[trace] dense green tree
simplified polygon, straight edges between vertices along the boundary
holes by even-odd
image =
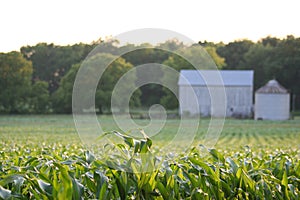
[[[171,39],[159,44],[155,46],[146,43],[136,46],[131,44],[127,44],[119,49],[123,51],[126,50],[130,52],[122,56],[127,61],[131,63],[135,66],[150,63],[156,63],[160,64],[164,62],[173,52],[183,48],[186,46],[182,42],[176,39]],[[154,104],[160,103],[160,99],[164,96],[163,86],[156,84],[147,84],[140,88],[142,94],[140,98],[141,99],[141,103],[144,107],[148,107]],[[145,75],[142,70],[137,70],[137,75],[139,79],[144,79]],[[160,77],[150,77],[153,78],[158,79],[162,78],[162,73]]]
[[[108,66],[101,77],[100,81],[99,81],[95,96],[96,96],[95,103],[96,108],[99,112],[101,114],[105,112],[110,112],[111,107],[111,96],[115,85],[120,78],[128,71],[133,67],[130,63],[126,62],[123,58],[118,58],[110,54],[99,53],[89,58],[85,61],[85,66],[91,67],[92,70],[95,70],[94,66],[95,67],[101,66],[109,60],[115,59],[113,63]],[[56,92],[52,95],[53,103],[53,107],[55,112],[70,113],[72,110],[72,94],[73,86],[77,72],[82,64],[77,64],[72,66],[68,73],[62,78],[60,86]],[[140,92],[137,91],[133,94],[135,95],[131,100],[130,104],[136,106],[140,105],[139,98]],[[84,84],[88,84],[88,80],[96,77],[87,77]]]
[[[92,51],[90,52],[90,56],[95,55],[101,53],[106,53],[114,55],[118,55],[119,53],[120,48],[119,45],[119,41],[113,38],[109,37],[108,37],[104,39],[100,38],[96,41],[92,42],[91,47],[92,47]]]
[[[218,55],[219,55],[224,58],[225,58],[226,66],[223,68],[226,69],[237,69],[241,68],[244,62],[245,62],[244,57],[244,56],[249,50],[252,45],[254,45],[254,43],[252,41],[248,40],[239,40],[241,41],[237,41],[231,42],[228,44],[224,46],[220,46],[217,50]]]
[[[289,89],[292,94],[297,96],[296,100],[296,104],[297,108],[300,108],[300,91],[299,87],[300,83],[300,38],[295,38],[292,36],[287,36],[287,38],[280,40],[276,38],[267,37],[263,39],[254,45],[250,47],[248,52],[244,54],[244,62],[236,69],[253,69],[255,73],[254,79],[254,83],[255,89],[259,88],[271,79],[275,78],[284,86]]]
[[[293,95],[296,95],[296,100],[295,104],[297,109],[300,109],[300,54],[300,38],[296,38],[293,36],[287,36],[286,38],[279,42],[275,48],[275,52],[273,55],[273,59],[276,59],[281,65],[281,70],[275,70],[275,77],[287,88],[288,88]]]
[[[210,69],[216,65],[220,69],[231,69],[235,70],[253,69],[255,73],[254,84],[255,89],[265,84],[268,80],[275,78],[292,93],[296,95],[296,107],[300,110],[300,39],[291,36],[281,39],[269,36],[255,43],[248,40],[233,41],[228,44],[203,41],[190,47],[175,39],[154,46],[146,43],[140,45],[128,44],[121,46],[118,41],[110,38],[104,40],[100,39],[90,44],[80,44],[61,46],[52,44],[40,43],[34,46],[21,47],[21,54],[17,52],[0,53],[0,113],[44,113],[52,111],[62,113],[71,112],[72,90],[75,77],[81,63],[87,57],[97,60],[97,56],[110,58],[114,55],[118,55],[122,52],[130,51],[119,58],[108,68],[96,93],[96,105],[100,112],[110,111],[110,97],[113,86],[125,72],[135,66],[150,63],[161,63],[171,67],[179,72],[182,69],[194,69],[193,64],[202,69]],[[148,107],[156,103],[162,103],[167,109],[174,109],[179,107],[175,97],[168,89],[156,84],[148,84],[140,88],[132,98],[131,105]],[[163,70],[160,76],[152,77],[147,77],[142,70],[137,70],[137,78],[142,79],[148,78],[173,82],[176,86],[178,77],[165,77]],[[121,97],[119,104],[122,104]],[[175,50],[178,54],[173,53]]]
[[[161,48],[160,46],[163,45],[165,46],[162,48],[176,48],[176,44],[174,44],[171,42],[167,42],[159,45],[157,49],[156,47],[146,43],[137,46],[127,45],[119,49],[126,50],[132,50],[122,56],[125,60],[131,63],[136,67],[140,65],[146,64],[149,63],[162,63],[168,58],[169,52]],[[141,103],[144,107],[148,107],[159,102],[163,94],[162,88],[160,85],[154,84],[148,84],[146,85],[145,85],[140,88],[141,92],[142,93],[140,98],[141,102]],[[137,70],[137,76],[140,80],[141,79],[145,78],[144,75],[143,71],[139,70]],[[156,77],[154,78],[158,78],[160,77]]]
[[[274,52],[274,48],[270,46],[269,45],[265,46],[260,43],[259,43],[252,46],[251,47],[247,53],[245,53],[244,57],[244,61],[242,65],[237,68],[238,69],[244,70],[245,69],[254,70],[254,89],[257,89],[263,85],[269,80],[274,78],[276,74],[275,73],[276,69],[280,71],[281,66],[278,60],[274,60],[272,55]]]
[[[186,46],[185,44],[177,39],[171,39],[157,45],[157,48],[168,50],[172,52],[177,51],[177,50],[185,48]]]
[[[72,92],[75,79],[77,73],[80,67],[80,64],[74,64],[70,69],[65,76],[61,79],[59,87],[51,96],[52,106],[55,113],[71,113],[72,111]]]
[[[0,52],[0,112],[5,113],[21,113],[28,112],[29,108],[29,104],[28,93],[29,93],[31,84],[32,66],[31,62],[24,59],[22,55],[18,52],[12,52],[4,54]]]
[[[21,48],[21,52],[28,60],[32,61],[33,69],[33,74],[32,78],[35,82],[35,80],[39,80],[48,82],[49,86],[49,92],[52,93],[58,88],[61,79],[70,68],[74,64],[78,63],[84,59],[92,49],[92,45],[81,44],[83,43],[73,45],[63,46],[59,46],[52,44],[40,43],[34,46],[27,46]]]
[[[107,54],[98,54],[100,55],[96,55],[95,62],[100,65],[102,65],[103,60],[108,59],[117,59],[107,67],[100,80],[98,86],[96,94],[96,105],[99,111],[99,113],[102,113],[106,111],[110,112],[111,106],[111,96],[115,85],[126,72],[133,68],[133,65],[122,58],[118,58],[114,56]],[[128,85],[125,85],[121,86],[125,88],[125,92]],[[132,100],[140,101],[139,100],[138,98],[132,98]],[[131,80],[130,83],[134,85],[134,80]],[[120,100],[124,97],[120,96],[119,98]],[[137,101],[136,103],[132,103],[137,105],[139,104]],[[137,93],[135,93],[135,95],[140,95]],[[119,103],[122,104],[121,100]],[[129,94],[125,94],[123,95],[127,95]]]
[[[221,69],[226,66],[225,59],[219,55],[218,56],[217,49],[215,47],[211,46],[207,46],[203,48],[207,51],[207,52],[211,58],[214,62],[216,66],[220,69]]]
[[[36,81],[31,87],[30,97],[31,113],[48,113],[51,111],[50,108],[50,100],[48,88],[48,83],[44,81]]]
[[[261,39],[260,43],[261,43],[265,46],[269,45],[270,46],[275,47],[279,44],[280,40],[280,39],[273,37],[267,36],[269,37],[263,38]]]

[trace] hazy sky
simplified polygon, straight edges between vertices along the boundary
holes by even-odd
[[[0,17],[1,21],[0,38],[0,52],[6,52],[14,50],[19,50],[20,46],[30,45],[34,45],[39,42],[53,43],[62,45],[83,42],[89,43],[101,37],[112,35],[112,36],[135,29],[144,28],[161,28],[175,31],[185,35],[196,41],[201,41],[205,40],[217,42],[222,41],[226,43],[238,39],[248,38],[255,41],[268,35],[280,37],[284,37],[289,34],[300,37],[300,0],[209,0],[181,1],[153,0],[149,1],[135,0],[120,1],[112,0],[87,0],[83,1],[59,0],[1,0],[0,5]]]

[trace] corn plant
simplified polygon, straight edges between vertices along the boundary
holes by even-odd
[[[0,199],[128,199],[300,199],[300,162],[298,149],[272,149],[264,150],[260,149],[254,150],[247,146],[242,148],[222,153],[216,149],[207,149],[208,154],[203,154],[198,146],[191,148],[188,152],[174,156],[170,154],[164,157],[158,156],[152,149],[152,140],[142,131],[142,138],[134,138],[125,133],[114,131],[104,135],[115,135],[124,141],[114,145],[113,149],[118,153],[100,157],[95,156],[93,152],[86,150],[81,146],[56,143],[52,144],[38,143],[11,144],[2,142],[0,153]],[[147,157],[138,156],[147,152]]]

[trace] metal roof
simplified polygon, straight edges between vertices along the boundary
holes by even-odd
[[[256,93],[268,93],[275,94],[273,93],[280,94],[285,94],[289,92],[275,80],[270,80],[267,84],[257,90]]]
[[[253,86],[253,74],[254,74],[253,70],[181,70],[178,82],[178,85],[185,85],[216,86]]]

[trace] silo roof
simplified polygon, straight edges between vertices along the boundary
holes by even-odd
[[[253,84],[253,70],[181,70],[178,82],[178,85],[188,85],[209,86],[252,86]]]
[[[270,80],[267,84],[257,90],[256,93],[263,93],[280,94],[284,94],[288,93],[287,89],[286,89],[275,80]]]

